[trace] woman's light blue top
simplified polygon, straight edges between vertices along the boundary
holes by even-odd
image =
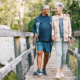
[[[64,34],[63,31],[63,18],[59,18],[59,26],[60,34],[60,38],[61,38],[65,37],[62,35]]]

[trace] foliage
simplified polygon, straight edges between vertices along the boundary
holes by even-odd
[[[5,76],[2,80],[17,80],[16,74],[12,71],[9,73],[7,73],[9,74]]]
[[[31,26],[33,26],[33,24],[30,24],[30,26],[29,25],[29,23],[33,23],[32,21],[34,21],[35,17],[36,17],[41,13],[41,9],[42,5],[47,4],[50,6],[50,14],[48,15],[52,16],[55,15],[54,8],[55,1],[56,2],[63,2],[65,4],[65,8],[63,12],[66,13],[70,14],[72,24],[70,25],[72,25],[72,29],[73,31],[75,30],[79,30],[80,28],[79,29],[80,21],[80,11],[79,6],[77,0],[56,0],[58,1],[54,0],[25,0],[24,9],[25,9],[24,13],[23,24],[23,31],[29,31],[27,30],[32,31],[31,28],[32,28]],[[18,23],[19,19],[15,19],[19,17],[18,13],[19,7],[19,2],[21,1],[17,0],[13,1],[15,0],[1,0],[0,3],[0,24],[7,25],[11,27],[11,29],[18,30],[19,26]]]
[[[43,4],[44,3],[39,2],[37,3],[32,3],[34,4],[30,3],[29,4],[29,12],[28,12],[24,14],[23,23],[23,31],[33,32],[32,31],[32,29],[34,21],[37,16],[39,16],[39,15],[41,12],[41,8]],[[26,7],[28,5],[27,3]],[[32,8],[33,8],[33,9],[32,10]]]
[[[70,56],[70,68],[72,72],[73,72],[76,77],[77,77],[77,59],[75,58],[71,55]]]
[[[15,0],[1,0],[0,3],[0,24],[2,24],[10,26],[11,23],[14,19],[16,15],[17,11],[17,3],[16,5],[17,1],[18,0],[13,1]]]
[[[71,19],[72,25],[71,23],[73,31],[76,30],[80,30],[79,26],[80,22],[80,11],[78,3],[78,1],[72,0],[70,0],[67,4],[67,6],[66,4],[67,9],[66,13],[70,14],[71,18]]]

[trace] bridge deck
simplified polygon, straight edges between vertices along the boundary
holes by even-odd
[[[35,58],[34,65],[32,65],[30,69],[26,75],[25,78],[25,80],[56,80],[55,77],[56,72],[55,59],[56,54],[55,53],[55,49],[53,48],[50,59],[49,60],[47,66],[47,75],[43,75],[43,73],[41,76],[35,75],[32,74],[37,70],[37,63]],[[65,78],[61,78],[60,80],[77,80],[75,76],[74,75],[67,66],[68,65],[65,65],[64,70]]]

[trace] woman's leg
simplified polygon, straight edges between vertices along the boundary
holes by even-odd
[[[62,45],[62,53],[61,64],[61,68],[63,68],[65,64],[66,60],[66,56],[68,47],[68,43],[67,42],[63,42]]]
[[[59,76],[61,64],[62,51],[62,40],[61,38],[60,42],[56,42],[54,43],[56,54],[56,66],[57,70],[56,68],[56,74],[55,78],[60,78],[60,74]]]
[[[67,42],[63,42],[62,45],[62,52],[61,65],[60,71],[61,73],[61,77],[64,77],[63,70],[63,68],[65,64],[66,60],[66,56],[68,47],[68,43]]]
[[[55,59],[56,63],[56,68],[59,69],[60,69],[61,65],[61,61],[62,53],[62,46],[61,42],[56,42],[54,43],[56,54],[56,61]]]

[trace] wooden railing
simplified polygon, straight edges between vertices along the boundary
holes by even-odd
[[[73,50],[69,49],[68,50],[67,57],[66,62],[67,60],[66,64],[67,62],[69,68],[70,63],[69,62],[70,60],[69,59],[70,55],[69,57],[70,54],[76,58],[77,60],[77,80],[80,80],[80,31],[75,31],[74,34],[74,38],[75,36],[78,40],[78,53],[75,53]]]
[[[0,29],[0,37],[13,37],[14,39],[14,45],[15,55],[15,59],[8,64],[2,68],[0,70],[0,80],[12,70],[15,68],[16,65],[16,70],[17,80],[24,80],[23,72],[22,65],[22,61],[24,58],[24,56],[28,56],[29,68],[33,63],[31,55],[31,51],[34,50],[33,53],[34,51],[34,59],[36,55],[36,50],[35,45],[36,43],[33,38],[33,44],[34,46],[30,48],[30,37],[33,37],[33,34],[28,32],[24,32],[12,30]],[[25,37],[26,38],[26,42],[27,50],[22,53],[21,52],[20,39],[20,37]]]

